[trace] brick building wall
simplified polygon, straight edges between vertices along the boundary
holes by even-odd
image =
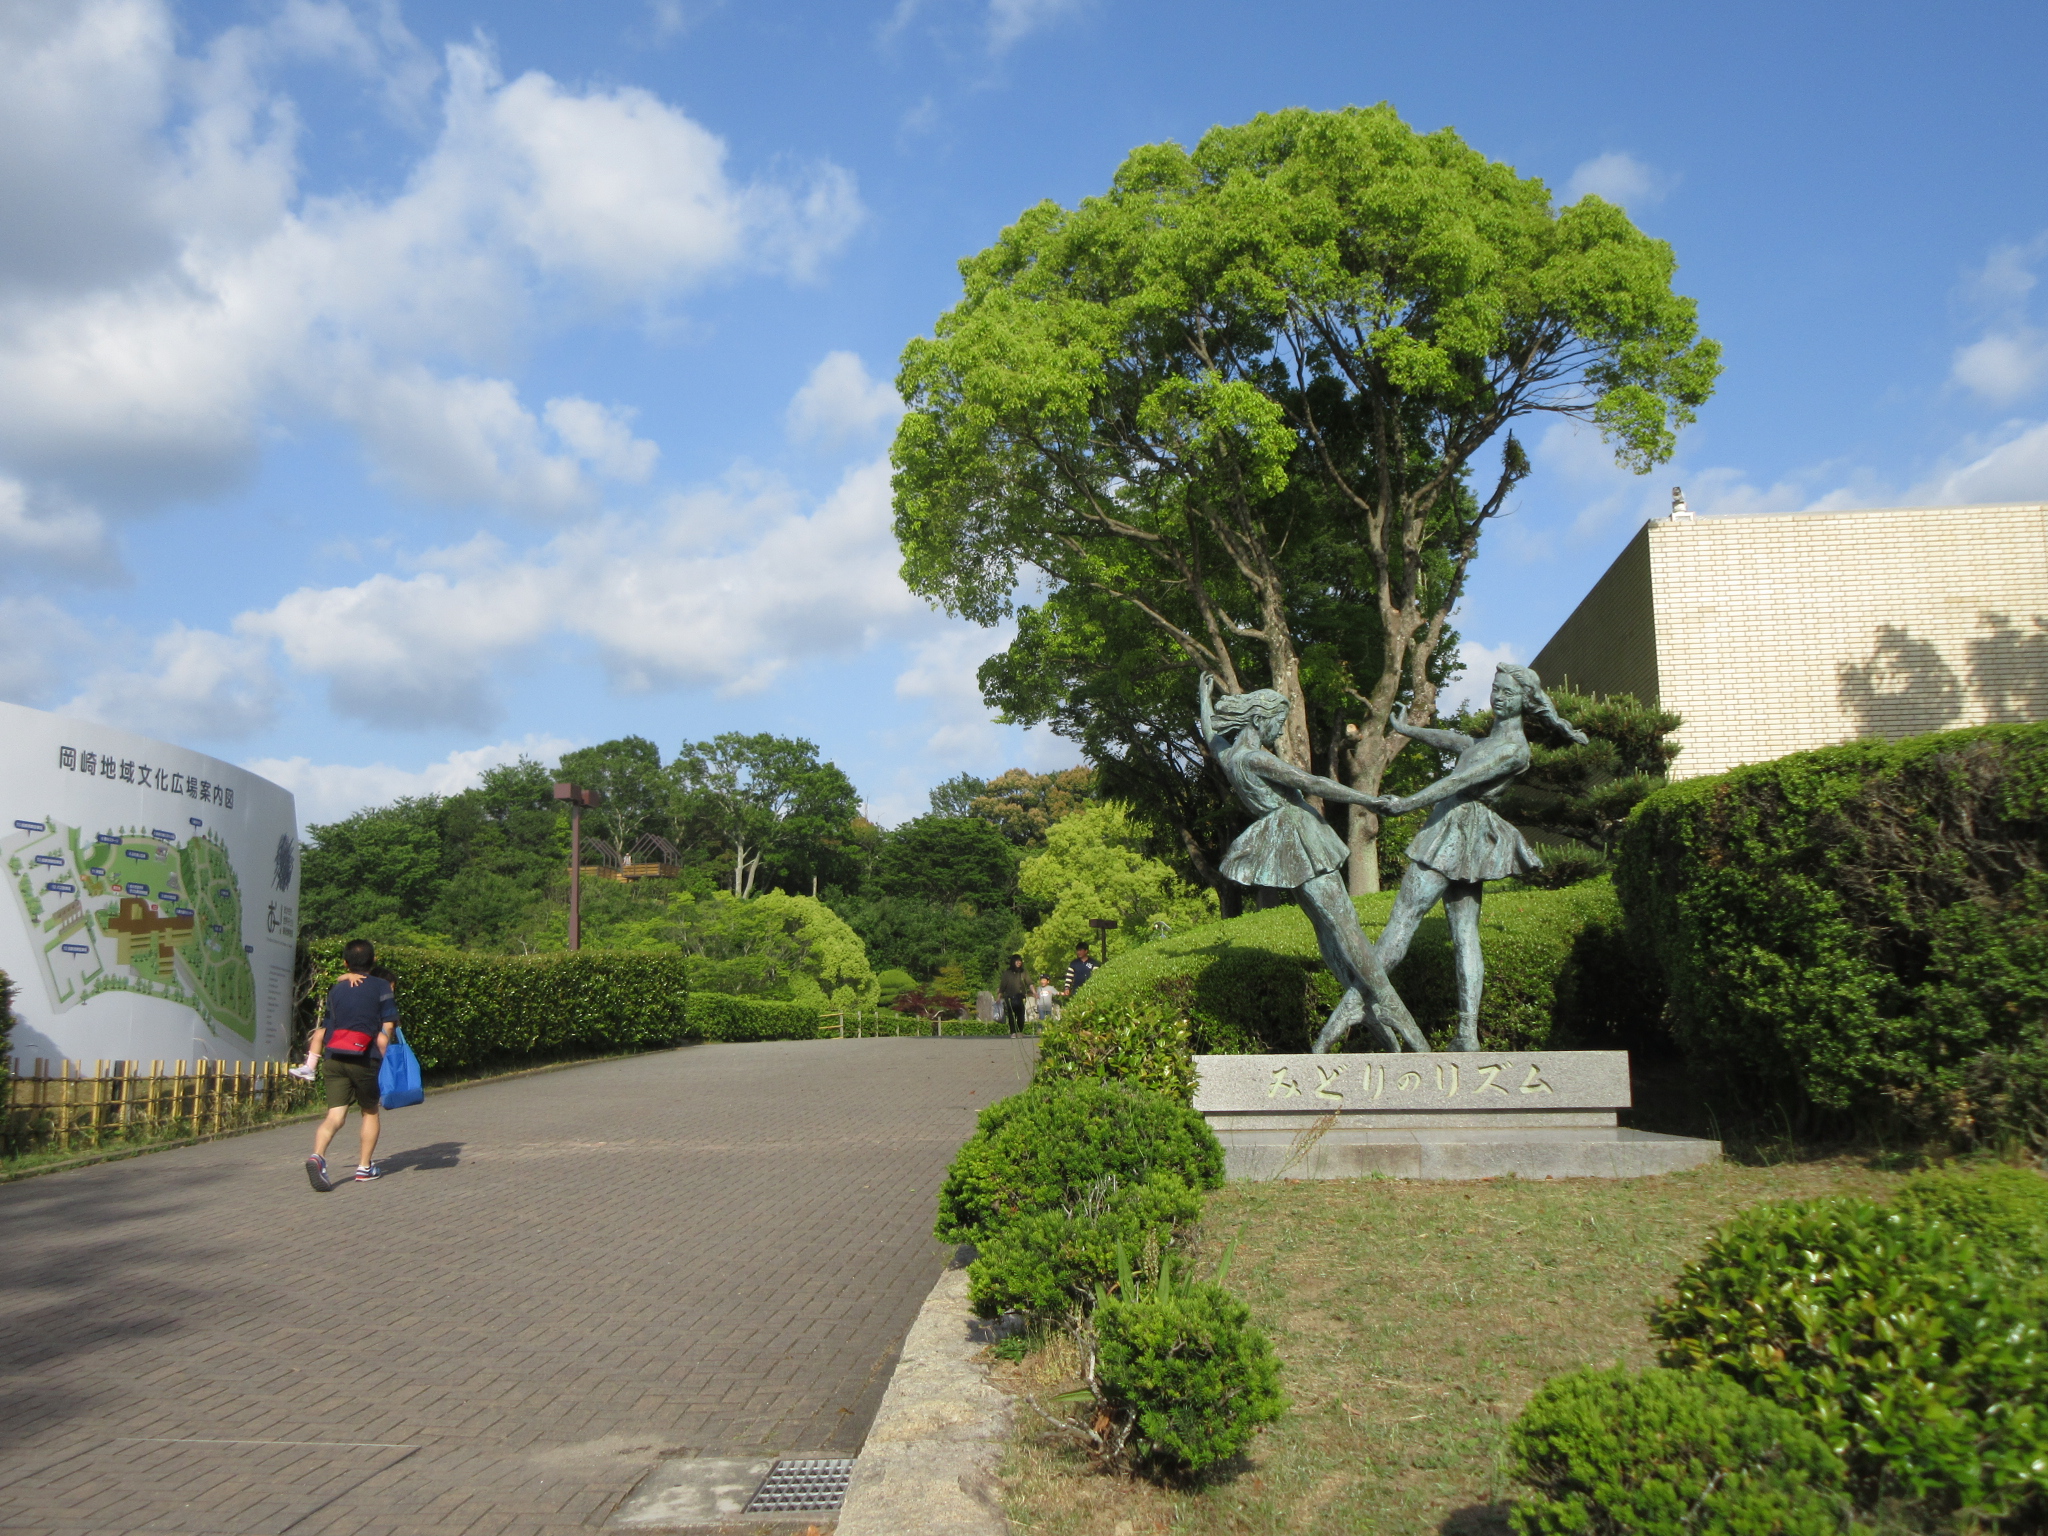
[[[1980,723],[2048,719],[2048,504],[1662,519],[1647,523],[1533,662],[1540,676],[1586,692],[1633,692],[1683,716],[1673,777],[1690,777],[1866,736],[1886,739]]]

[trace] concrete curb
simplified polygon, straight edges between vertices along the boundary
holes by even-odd
[[[993,1334],[992,1326],[975,1319],[968,1303],[966,1269],[950,1266],[930,1292],[905,1340],[898,1363],[858,1459],[837,1524],[838,1536],[1003,1536],[1011,1528],[1001,1512],[994,1472],[1011,1425],[1010,1397],[991,1385],[978,1355]]]

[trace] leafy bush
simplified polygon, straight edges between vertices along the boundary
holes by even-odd
[[[499,956],[438,949],[395,948],[378,952],[378,962],[391,970],[406,1038],[425,1069],[441,1070],[564,1052],[651,1049],[678,1043],[688,1037],[686,961],[672,954],[594,951],[530,956]],[[312,985],[303,1022],[310,1029],[327,990],[343,971],[340,940],[322,940],[309,945]]]
[[[1944,1221],[1995,1253],[2022,1263],[2048,1267],[2048,1179],[2036,1172],[2015,1167],[1995,1166],[1979,1168],[1947,1168],[1921,1173],[1906,1181],[1893,1196],[1893,1206],[1920,1219]]]
[[[1537,1392],[1510,1431],[1517,1476],[1537,1492],[1517,1503],[1511,1518],[1517,1536],[1832,1536],[1846,1528],[1843,1464],[1794,1412],[1756,1397],[1726,1378],[1657,1370],[1638,1375],[1620,1368],[1582,1371],[1554,1379]]]
[[[1110,960],[1074,997],[1041,1039],[1040,1078],[1125,1076],[1167,1093],[1193,1088],[1189,1053],[1303,1052],[1337,1000],[1336,983],[1322,967],[1312,929],[1299,909],[1289,905],[1179,933]],[[1480,1016],[1480,1037],[1491,1049],[1522,1050],[1619,1041],[1657,1017],[1662,996],[1621,935],[1621,913],[1609,883],[1600,879],[1557,891],[1510,889],[1488,893],[1482,912],[1482,945],[1487,971]],[[1436,1039],[1447,1040],[1456,1022],[1456,988],[1447,926],[1440,913],[1424,922],[1393,981],[1422,1027]],[[1358,898],[1368,935],[1378,934],[1392,905],[1393,892]],[[1353,1033],[1353,1048],[1372,1049],[1362,1031]]]
[[[817,1038],[820,1014],[815,1002],[774,1000],[697,991],[689,995],[687,1009],[689,1033],[705,1041],[744,1042]]]
[[[1155,1172],[1150,1178],[1133,1183],[1104,1176],[1072,1206],[1022,1214],[990,1235],[969,1267],[970,1296],[977,1312],[987,1318],[1014,1309],[1051,1319],[1085,1308],[1099,1288],[1109,1289],[1118,1279],[1121,1265],[1135,1255],[1140,1272],[1152,1277],[1192,1230],[1202,1214],[1202,1197],[1172,1172]]]
[[[1279,1365],[1265,1336],[1252,1326],[1246,1306],[1217,1283],[1172,1283],[1169,1265],[1149,1291],[1104,1299],[1093,1312],[1094,1391],[1115,1426],[1107,1451],[1113,1460],[1124,1456],[1169,1473],[1199,1473],[1239,1453],[1260,1425],[1278,1421],[1287,1406],[1278,1384]]]
[[[1171,1173],[1196,1190],[1219,1188],[1223,1177],[1223,1150],[1200,1115],[1167,1097],[1111,1083],[1076,1081],[1035,1087],[983,1109],[973,1134],[951,1163],[940,1193],[936,1236],[947,1242],[980,1244],[1025,1213],[1076,1209],[1105,1176],[1136,1183],[1160,1173]]]
[[[1666,1366],[1724,1373],[1754,1393],[1795,1411],[1845,1460],[1859,1504],[1901,1500],[1940,1516],[1965,1509],[1990,1517],[2040,1518],[2048,1489],[2048,1275],[1994,1235],[2007,1213],[2025,1204],[1994,1181],[1974,1195],[1953,1184],[1930,1180],[1897,1210],[1852,1198],[1758,1207],[1731,1220],[1678,1279],[1675,1296],[1651,1314]],[[1988,1241],[1942,1218],[1943,1210],[1973,1213]]]
[[[1663,788],[1639,807],[1622,833],[1617,883],[1630,928],[1664,974],[1678,1040],[1696,1063],[1799,1104],[1869,1114],[1896,1104],[1910,1118],[1970,1140],[1995,1141],[2010,1131],[1997,1116],[2012,1113],[2040,1139],[2048,1122],[2048,724],[1989,727],[1809,752]]]

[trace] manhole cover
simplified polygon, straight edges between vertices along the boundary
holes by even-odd
[[[853,1458],[836,1459],[779,1459],[744,1510],[745,1514],[827,1512],[840,1509],[847,1491],[854,1462]]]

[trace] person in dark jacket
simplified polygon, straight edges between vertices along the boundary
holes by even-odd
[[[1085,940],[1077,944],[1074,960],[1067,969],[1062,996],[1069,999],[1089,978],[1098,967],[1091,957],[1090,946]]]
[[[373,1158],[380,1127],[381,1098],[378,1079],[384,1051],[389,1047],[397,1020],[395,996],[389,982],[371,974],[375,958],[373,945],[361,939],[348,942],[342,955],[348,973],[329,990],[320,1026],[311,1037],[311,1049],[320,1055],[329,1112],[316,1130],[313,1154],[305,1161],[309,1181],[316,1191],[329,1192],[333,1187],[324,1157],[329,1144],[344,1123],[349,1105],[354,1102],[361,1110],[359,1162],[353,1175],[357,1181],[371,1181],[382,1175]]]
[[[1003,1016],[1011,1036],[1016,1037],[1024,1031],[1026,1002],[1032,993],[1032,984],[1021,954],[1012,954],[1000,977],[998,990],[1003,1010]]]

